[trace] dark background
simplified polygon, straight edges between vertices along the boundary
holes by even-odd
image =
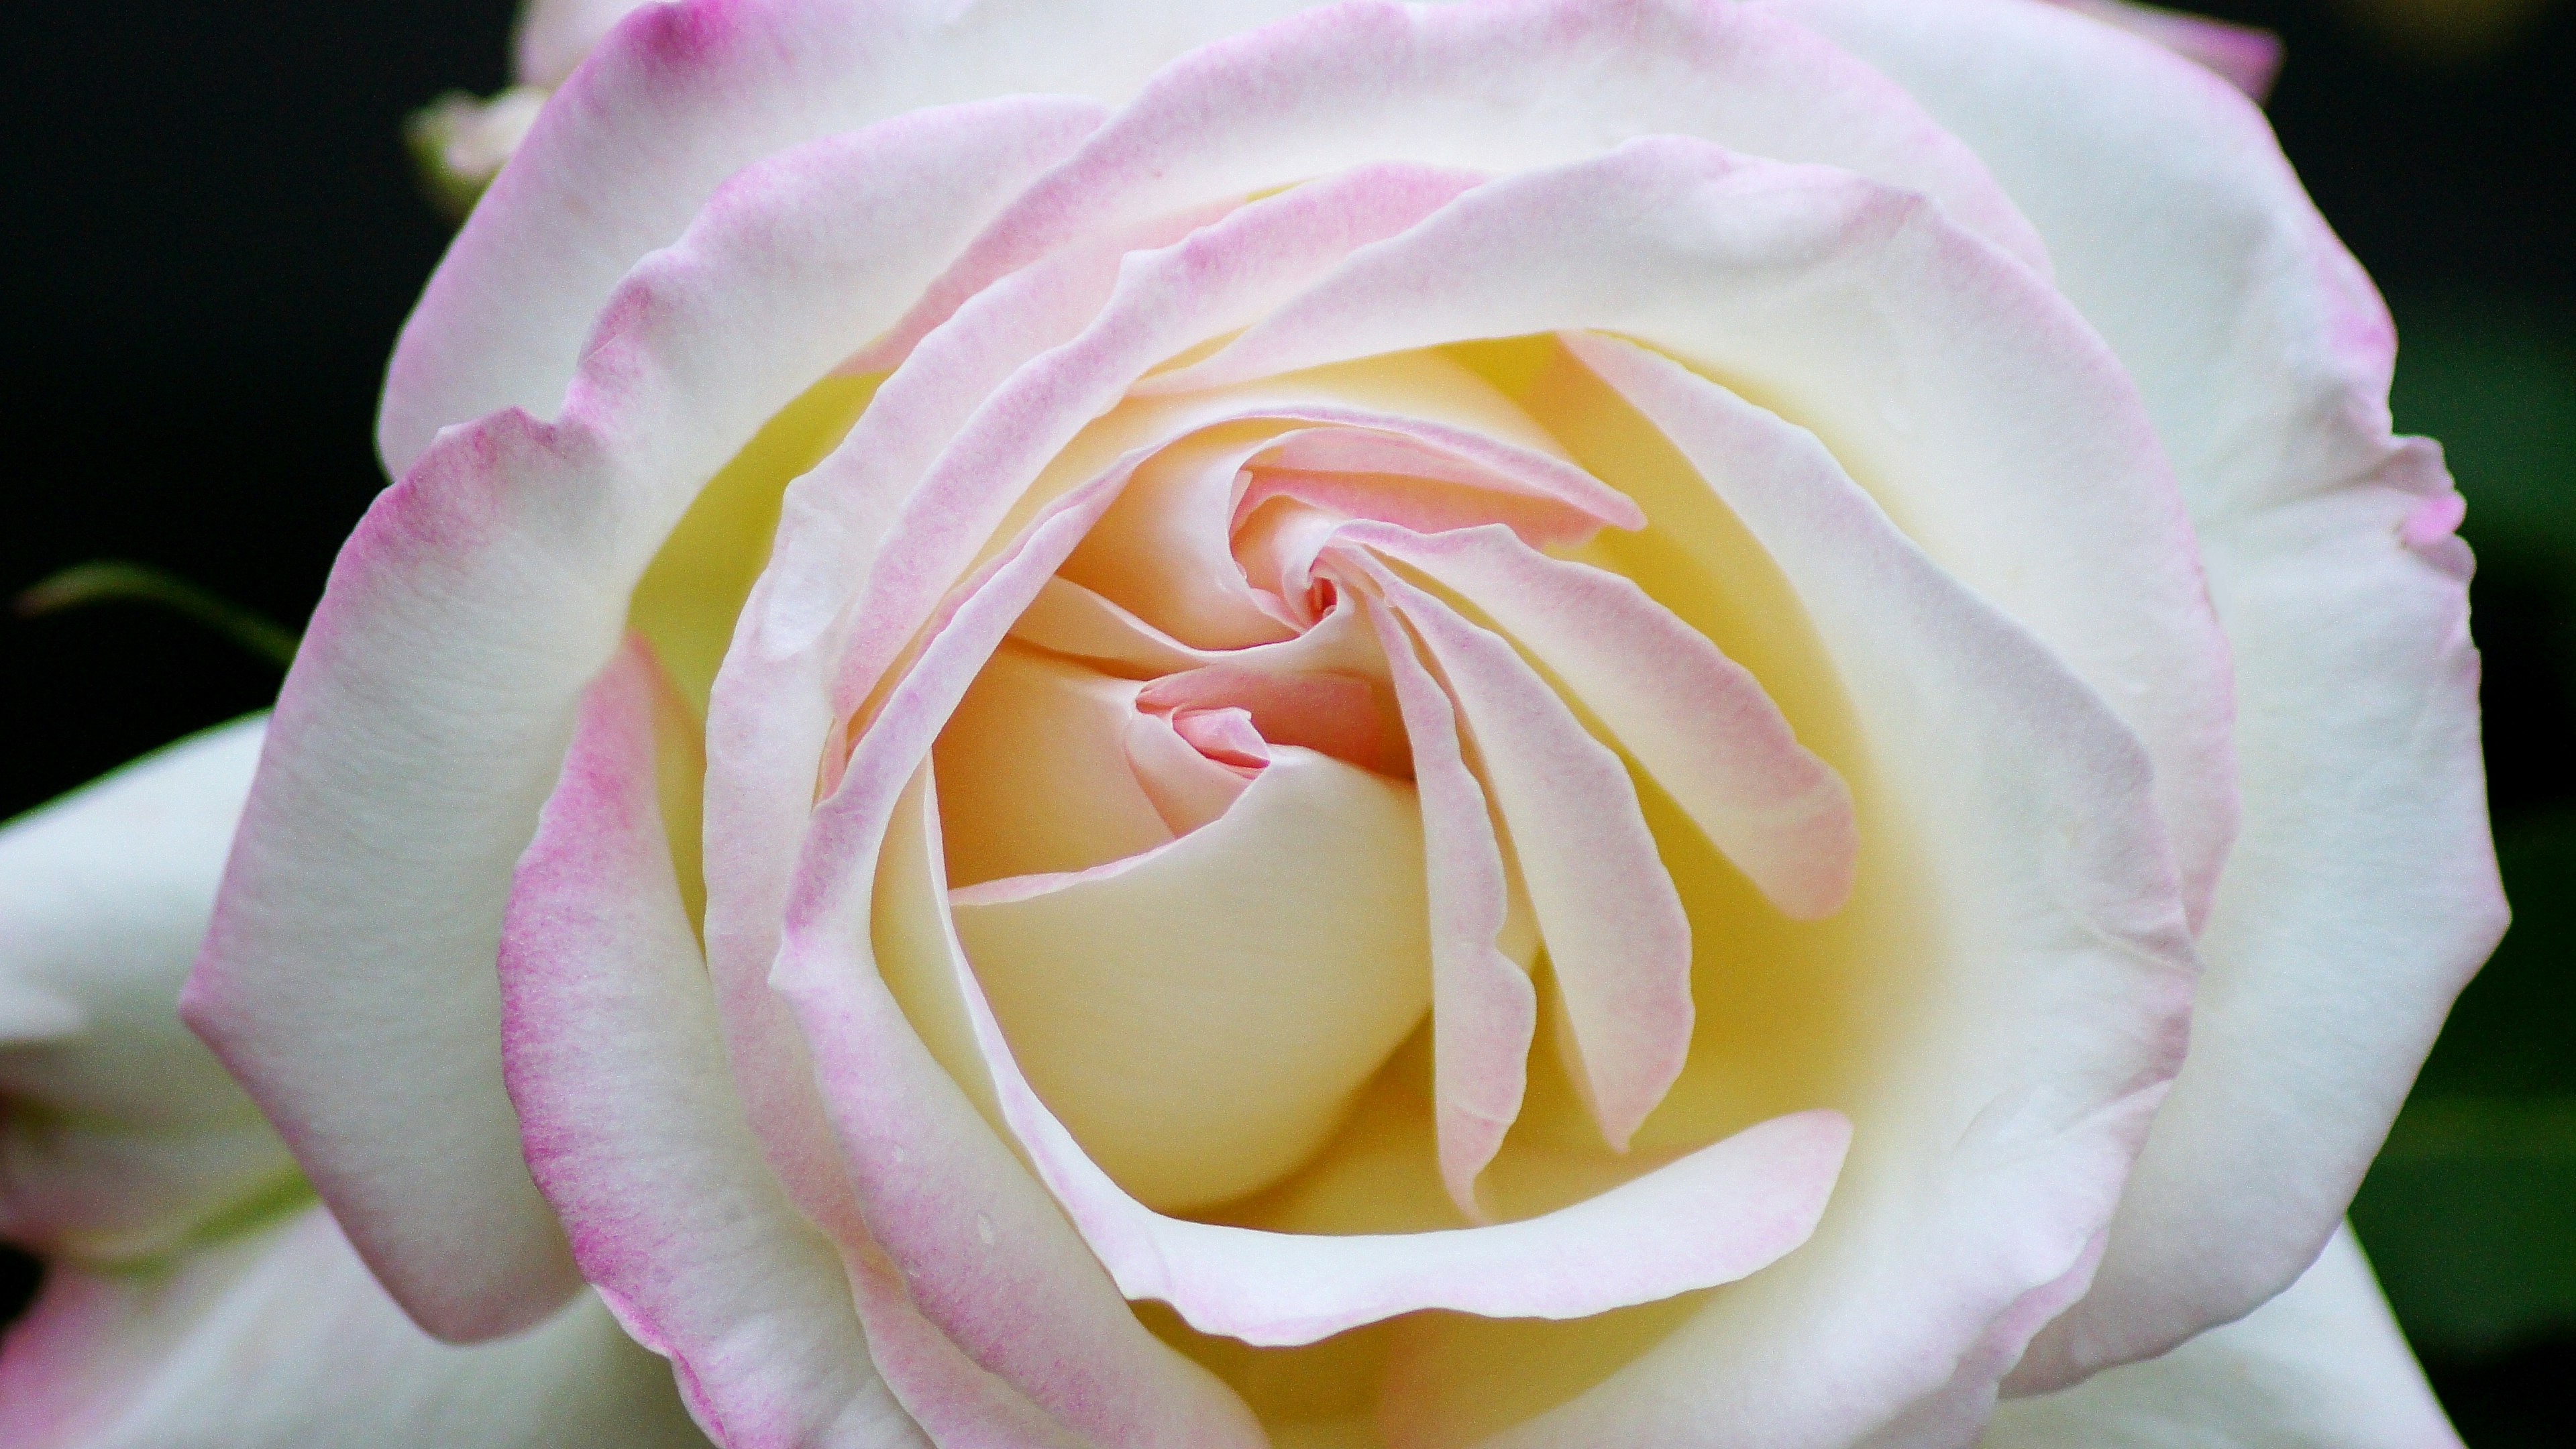
[[[376,388],[392,336],[449,232],[415,186],[399,133],[404,115],[446,89],[501,86],[512,0],[236,0],[228,4],[14,6],[0,109],[11,225],[5,399],[17,479],[0,494],[0,597],[78,561],[126,557],[160,566],[293,627],[310,612],[338,543],[382,482],[370,440]],[[2285,146],[2324,211],[2388,293],[2404,339],[2396,401],[2400,427],[2443,437],[2470,507],[2493,803],[2517,926],[2463,1001],[2353,1214],[2405,1322],[2472,1449],[2568,1443],[2576,1403],[2576,909],[2576,75],[2576,0],[2247,0],[2204,8],[2279,31],[2291,57],[2270,107]],[[266,703],[275,668],[164,610],[112,604],[33,620],[0,616],[0,673],[10,699],[0,744],[0,818],[18,812],[157,745]],[[0,1320],[24,1297],[32,1266],[0,1257]]]

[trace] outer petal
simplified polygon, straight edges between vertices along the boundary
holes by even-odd
[[[1980,1449],[2401,1449],[2459,1449],[2459,1442],[2415,1364],[2349,1228],[2331,1237],[2321,1257],[2288,1290],[2241,1321],[2208,1331],[2157,1359],[2111,1369],[2081,1385],[2003,1404]]]
[[[374,1281],[320,1205],[314,1206],[157,1273],[102,1275],[57,1266],[33,1310],[0,1341],[0,1442],[27,1449],[458,1449],[705,1449],[656,1359],[628,1342],[606,1310],[587,1295],[520,1337],[468,1349],[453,1348],[422,1335]]]
[[[1569,163],[1643,135],[1681,135],[1783,160],[1837,165],[1937,199],[1966,226],[2044,270],[2045,254],[1972,154],[1927,120],[1902,92],[1800,29],[1743,6],[1687,0],[1506,0],[1449,8],[1351,0],[1203,48],[1162,71],[1086,147],[1012,206],[939,285],[897,337],[913,335],[998,278],[1079,237],[1220,196],[1251,194],[1361,165],[1399,161],[1499,174]]]
[[[584,1273],[635,1338],[671,1358],[693,1415],[727,1449],[895,1449],[927,1443],[875,1376],[834,1248],[793,1212],[762,1161],[730,1082],[704,966],[680,898],[655,787],[654,713],[685,711],[639,644],[631,644],[590,692],[563,775],[516,877],[501,955],[505,1067],[536,1180],[561,1215]]]
[[[2505,919],[2487,827],[2477,714],[2477,657],[2466,631],[2467,552],[2450,534],[2461,506],[2430,444],[2389,437],[2390,321],[2367,280],[2313,210],[2254,106],[2198,69],[2119,32],[2022,0],[1795,0],[1790,10],[1893,74],[1992,164],[2049,240],[2061,283],[2134,374],[2177,471],[2236,662],[2244,825],[2201,940],[2209,970],[2195,1015],[2193,1050],[2122,1208],[2093,1296],[2048,1332],[2016,1382],[2037,1390],[2164,1348],[2265,1301],[2302,1271],[2339,1220],[2456,991],[2492,948]]]
[[[470,216],[406,326],[389,370],[377,440],[390,471],[407,473],[441,429],[508,406],[552,416],[582,361],[585,339],[625,274],[652,250],[672,244],[727,177],[762,158],[911,111],[1009,95],[1053,93],[1118,101],[1157,66],[1193,46],[1302,8],[1306,0],[1159,0],[1108,7],[1048,0],[688,0],[644,7],[615,28],[556,97]],[[846,339],[843,352],[855,351],[876,329]]]
[[[914,115],[776,157],[734,179],[681,244],[641,265],[603,316],[559,424],[508,410],[451,432],[373,507],[344,550],[288,682],[186,1011],[282,1128],[363,1253],[425,1326],[460,1339],[509,1331],[547,1312],[578,1281],[557,1225],[527,1177],[499,1071],[498,990],[490,971],[509,872],[556,772],[580,689],[612,653],[633,584],[697,490],[772,416],[899,310],[989,210],[1092,125],[1092,110],[1075,102],[1020,100]]]
[[[253,717],[195,736],[0,829],[0,1236],[46,1251],[112,1257],[156,1251],[205,1219],[292,1178],[292,1163],[256,1108],[176,1018],[174,1000],[205,928],[223,862],[261,744],[266,720]]]
[[[1940,572],[1887,521],[1816,442],[1672,363],[1623,343],[1575,338],[1573,349],[1660,428],[1769,551],[1812,614],[1871,748],[1854,777],[1865,853],[1911,848],[1933,894],[1918,910],[1943,926],[1919,947],[1890,944],[1842,989],[1905,998],[1908,1021],[1883,1032],[1850,1102],[1854,1150],[1826,1219],[1801,1253],[1712,1299],[1697,1316],[1587,1393],[1493,1441],[1533,1449],[1611,1444],[1837,1449],[1859,1443],[1926,1449],[1972,1442],[2000,1377],[2047,1314],[2081,1288],[2146,1126],[2181,1055],[2193,962],[2177,886],[2149,801],[2150,773],[2139,743],[2043,646]],[[1437,1387],[1405,1384],[1393,1402],[1405,1414]]]
[[[1346,528],[1344,535],[1417,567],[1459,592],[1560,678],[1678,802],[1698,827],[1782,909],[1798,919],[1822,918],[1840,907],[1850,892],[1854,840],[1849,790],[1832,770],[1799,744],[1787,721],[1753,676],[1620,575],[1540,554],[1497,528],[1476,528],[1425,538],[1365,524]]]

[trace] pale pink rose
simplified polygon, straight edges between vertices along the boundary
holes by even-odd
[[[1996,1435],[2010,1445],[2256,1431],[2366,1447],[2450,1443],[2354,1252],[2341,1246],[2277,1309],[2156,1365],[2125,1368],[2261,1306],[2317,1263],[2444,1010],[2503,922],[2485,828],[2458,502],[2432,445],[2388,436],[2388,319],[2236,88],[2119,26],[2036,0],[1501,0],[1441,7],[732,0],[637,10],[558,89],[433,278],[391,364],[379,441],[396,476],[345,551],[278,708],[186,1012],[276,1123],[365,1262],[424,1328],[463,1342],[521,1330],[592,1286],[722,1444],[1971,1445],[2012,1395]]]

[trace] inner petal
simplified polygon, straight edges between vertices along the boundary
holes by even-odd
[[[1570,710],[1502,638],[1476,627],[1362,555],[1350,554],[1421,639],[1468,725],[1536,911],[1576,1049],[1577,1083],[1612,1146],[1624,1150],[1636,1128],[1662,1099],[1687,1054],[1693,1018],[1690,928],[1622,763],[1583,729]]]
[[[1222,815],[1269,760],[1268,748],[1243,710],[1189,711],[1168,714],[1142,710],[1130,718],[1126,738],[1129,761],[1138,782],[1176,838]]]
[[[1173,840],[1176,830],[1139,778],[1129,741],[1140,685],[1006,642],[977,677],[933,747],[942,785],[943,824],[950,878],[960,886],[1016,876],[1077,871],[1156,848]]]
[[[1401,427],[1312,403],[1215,417],[1214,399],[1173,399],[1197,430],[1124,450],[1134,482],[1023,611],[939,742],[960,990],[992,1013],[976,1030],[994,1081],[1024,1071],[1006,1126],[1130,1296],[1167,1297],[1198,1327],[1282,1343],[1422,1305],[1524,1313],[1534,1299],[1486,1300],[1481,1272],[1449,1273],[1433,1298],[1409,1288],[1391,1298],[1281,1262],[1299,1309],[1233,1275],[1150,1271],[1200,1234],[1255,1230],[1241,1209],[1306,1180],[1338,1133],[1363,1128],[1369,1083],[1416,1077],[1447,1114],[1407,1150],[1432,1159],[1448,1222],[1532,1218],[1681,1163],[1717,1138],[1666,1131],[1625,1159],[1592,1136],[1571,1151],[1515,1127],[1536,1016],[1522,871],[1485,755],[1468,739],[1446,750],[1491,854],[1491,886],[1468,909],[1434,913],[1442,871],[1465,858],[1457,837],[1429,840],[1389,661],[1352,579],[1312,565],[1336,535],[1374,528],[1435,537],[1482,528],[1546,560],[1645,516],[1567,461],[1551,439],[1537,468],[1447,448]],[[1580,990],[1556,1004],[1572,1029],[1572,1091],[1623,1140],[1672,1081],[1676,1043],[1582,1030]],[[1614,1011],[1691,1036],[1688,923],[1653,952],[1663,1011]],[[1421,703],[1457,715],[1456,662],[1405,638]],[[1433,939],[1446,934],[1452,962],[1491,968],[1479,993],[1445,995]],[[1510,1134],[1529,1139],[1481,1205],[1476,1179]],[[1420,1266],[1410,1244],[1388,1244],[1381,1289]],[[1619,1294],[1619,1302],[1717,1280],[1695,1271]],[[1543,661],[1512,676],[1541,692],[1567,686]],[[1803,1175],[1820,1207],[1838,1145]],[[1733,1269],[1736,1273],[1804,1236],[1806,1219]],[[1595,722],[1566,713],[1551,741],[1574,741]],[[1565,988],[1570,962],[1550,959],[1537,984]],[[1661,819],[1627,833],[1650,855]],[[1016,778],[973,759],[1014,756]],[[1413,1039],[1436,1061],[1401,1055]]]
[[[1565,460],[1556,444],[1484,378],[1437,354],[1413,353],[1316,370],[1182,436],[1160,443],[1062,568],[1062,579],[1091,590],[1192,648],[1238,649],[1282,641],[1315,622],[1319,613],[1277,598],[1268,570],[1242,554],[1244,526],[1276,499],[1294,499],[1330,517],[1374,518],[1427,530],[1502,522],[1534,545],[1579,542],[1605,524],[1627,527],[1642,521],[1631,502]]]
[[[1235,648],[1284,640],[1297,631],[1260,605],[1228,550],[1230,526],[1244,463],[1267,446],[1276,427],[1245,424],[1183,440],[1141,465],[1121,497],[1068,560],[1060,576],[1091,589],[1193,646]]]
[[[1206,1207],[1262,1189],[1303,1165],[1339,1127],[1355,1095],[1425,1015],[1431,990],[1421,831],[1412,785],[1296,747],[1271,746],[1271,758],[1228,810],[1165,849],[1116,866],[1041,882],[1000,882],[951,894],[958,936],[1006,1040],[1033,1087],[1093,1160],[1135,1199],[1164,1212]]]
[[[1265,669],[1251,664],[1214,664],[1165,676],[1146,684],[1137,697],[1141,708],[1173,712],[1174,727],[1215,758],[1213,710],[1239,716],[1260,740],[1302,746],[1393,777],[1411,777],[1412,771],[1406,741],[1387,687],[1373,676],[1358,671]]]
[[[1384,680],[1386,669],[1376,640],[1353,607],[1338,608],[1302,634],[1279,643],[1236,650],[1208,650],[1184,644],[1097,593],[1059,577],[1050,579],[1012,629],[1013,639],[1090,664],[1103,671],[1137,679],[1222,663],[1274,671],[1334,670]]]

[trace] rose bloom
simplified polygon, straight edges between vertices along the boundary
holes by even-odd
[[[2010,0],[1470,0],[1457,6],[702,0],[541,10],[527,25],[567,70],[431,281],[391,361],[378,439],[395,482],[348,542],[272,719],[243,814],[183,1012],[258,1103],[327,1207],[273,1207],[251,1237],[199,1228],[153,1293],[68,1262],[0,1365],[0,1385],[113,1358],[28,1418],[34,1443],[149,1443],[301,1393],[371,1443],[682,1443],[690,1432],[626,1338],[668,1359],[689,1419],[722,1446],[2454,1445],[2339,1219],[2454,994],[2503,927],[2485,812],[2459,503],[2433,444],[2389,436],[2385,310],[2303,195],[2251,100],[2274,59],[2261,38],[2160,12]],[[22,904],[78,957],[126,896],[58,890]],[[161,1436],[97,1437],[148,1383]]]

